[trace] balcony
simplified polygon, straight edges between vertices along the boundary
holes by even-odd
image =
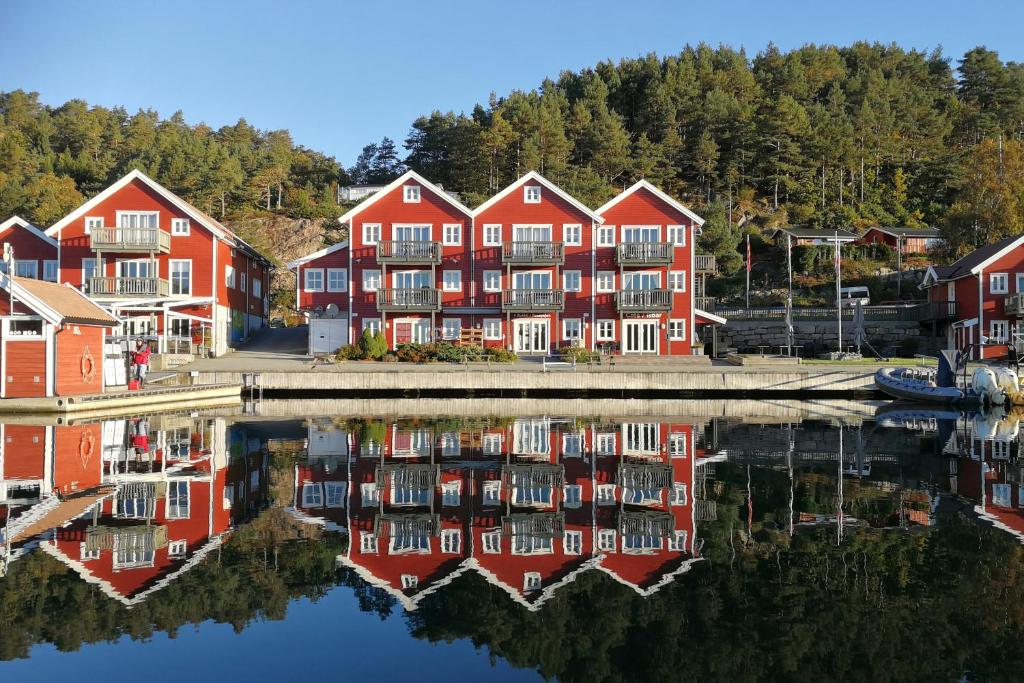
[[[564,246],[562,242],[542,241],[514,241],[502,243],[502,263],[508,265],[560,265],[564,263]]]
[[[90,233],[90,248],[95,251],[118,252],[153,252],[168,253],[170,249],[170,234],[155,228],[93,227]]]
[[[716,259],[715,255],[699,254],[695,256],[694,266],[696,274],[714,274],[717,272]]]
[[[617,263],[622,266],[670,265],[674,258],[674,248],[671,243],[663,242],[642,242],[640,243],[622,243],[617,245],[616,249]]]
[[[667,289],[641,289],[639,290],[621,290],[616,293],[616,306],[620,312],[655,312],[672,310],[672,291]]]
[[[377,259],[379,263],[388,264],[439,264],[441,260],[441,244],[434,241],[394,241],[388,240],[377,242]]]
[[[521,312],[562,311],[564,307],[564,290],[558,289],[514,289],[502,291],[502,311]]]
[[[699,310],[710,313],[715,311],[717,304],[716,298],[712,297],[703,297],[699,296],[695,298],[695,307]]]
[[[958,317],[958,301],[930,301],[908,308],[909,318],[924,322],[956,320]],[[1004,310],[1007,315],[1016,315],[1020,305],[1020,299],[1011,302],[1017,295],[1012,295],[1007,297],[1004,303]]]
[[[383,312],[435,312],[441,309],[441,299],[439,290],[435,288],[416,288],[414,289],[378,289],[377,294],[377,310]]]
[[[1024,313],[1024,294],[1021,294],[1011,294],[1004,299],[1004,311],[1006,315],[1011,315],[1020,316],[1023,311]]]
[[[132,297],[165,297],[170,295],[170,289],[168,281],[163,279],[147,277],[92,277],[88,279],[85,293],[91,297],[127,298]]]

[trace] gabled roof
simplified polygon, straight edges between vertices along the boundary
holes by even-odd
[[[1024,235],[1005,238],[992,244],[983,246],[976,249],[948,266],[932,266],[926,274],[926,283],[930,277],[937,281],[946,281],[959,279],[971,275],[975,275],[991,263],[1024,244]]]
[[[57,241],[48,235],[44,231],[16,215],[0,224],[0,235],[13,228],[18,227],[25,229],[40,239],[54,247],[58,246]]]
[[[603,223],[603,218],[581,202],[535,171],[530,171],[473,210],[472,215],[475,217],[506,197],[520,187],[531,181],[536,182],[547,188],[564,200],[590,217],[598,223]]]
[[[298,267],[308,262],[349,247],[349,241],[340,242],[287,263],[286,266],[289,270],[294,270]]]
[[[376,193],[361,202],[344,214],[338,219],[340,224],[347,224],[358,214],[387,195],[393,190],[404,184],[410,179],[414,180],[467,216],[472,217],[473,213],[460,202],[455,199],[442,189],[431,183],[414,171],[409,170]]]
[[[59,284],[28,278],[15,277],[11,278],[0,272],[0,288],[10,292],[12,287],[15,299],[30,307],[52,324],[66,323],[99,326],[117,326],[119,322],[78,290],[67,283]]]
[[[907,237],[938,238],[942,236],[938,228],[929,226],[921,227],[912,227],[906,226],[892,227],[873,226],[867,230],[873,230],[897,237]]]
[[[46,230],[46,234],[52,236],[58,234],[61,229],[132,182],[138,180],[152,189],[183,212],[187,214],[221,240],[243,247],[253,255],[271,265],[270,260],[228,228],[215,219],[178,196],[139,170],[134,169]]]
[[[691,210],[668,195],[646,180],[642,179],[616,196],[595,211],[596,213],[602,215],[621,201],[642,188],[647,190],[676,210],[690,218],[698,227],[704,224],[706,221]]]
[[[702,318],[710,324],[725,325],[729,322],[727,319],[716,315],[712,313],[698,309],[694,309],[694,315],[699,318]]]
[[[772,237],[777,237],[780,233],[789,235],[796,238],[809,239],[819,239],[835,241],[837,236],[839,241],[851,241],[857,239],[857,235],[850,231],[843,229],[823,229],[803,227],[783,227],[775,230]]]

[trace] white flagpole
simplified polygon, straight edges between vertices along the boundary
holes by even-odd
[[[841,355],[842,351],[842,312],[841,289],[841,253],[837,229],[835,235],[835,255],[836,287],[837,319],[838,341],[838,350]]]

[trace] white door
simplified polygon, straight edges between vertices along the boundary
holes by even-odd
[[[526,319],[514,321],[514,349],[517,354],[547,354],[549,349],[549,320]]]
[[[348,318],[315,318],[310,320],[309,329],[309,347],[311,355],[333,353],[348,343]]]
[[[125,359],[126,352],[123,348],[121,343],[117,342],[107,342],[104,344],[103,357],[103,368],[104,386],[122,386],[127,384],[127,373]]]
[[[658,320],[627,320],[623,322],[624,328],[624,353],[649,353],[656,354],[658,350]]]

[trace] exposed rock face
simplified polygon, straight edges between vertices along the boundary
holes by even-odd
[[[902,353],[934,353],[937,346],[944,346],[944,338],[934,339],[917,322],[867,322],[865,326],[865,333],[870,344],[881,352],[884,348],[895,347]],[[756,350],[761,345],[773,346],[772,352],[778,352],[778,347],[787,344],[786,325],[781,321],[732,321],[717,330],[719,347],[733,347],[743,351]],[[836,348],[837,323],[821,321],[795,321],[794,326],[795,344],[814,351]],[[843,344],[848,345],[854,343],[854,327],[851,321],[843,321]],[[710,329],[703,331],[704,341],[711,340]]]

